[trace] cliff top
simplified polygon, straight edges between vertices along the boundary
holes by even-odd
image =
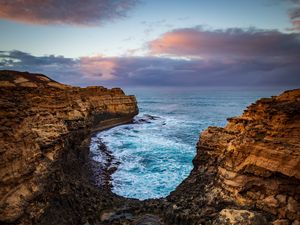
[[[91,93],[93,92],[98,94],[107,92],[115,94],[119,94],[123,95],[125,94],[121,88],[115,88],[109,89],[102,86],[89,86],[85,88],[82,88],[64,84],[58,82],[52,79],[45,75],[37,73],[22,72],[18,71],[8,70],[0,70],[0,87],[9,88],[52,88],[64,90],[71,90],[82,91]]]
[[[289,90],[284,92],[280,95],[275,98],[278,100],[293,100],[300,101],[300,89],[295,89],[293,90]]]
[[[135,96],[126,96],[120,88],[108,89],[101,87],[92,87],[84,88],[68,86],[57,82],[42,74],[32,74],[27,72],[7,71],[0,71],[0,184],[0,225],[7,221],[11,224],[32,224],[27,216],[27,211],[36,218],[40,218],[40,213],[46,212],[52,203],[52,193],[62,194],[63,190],[55,192],[56,187],[52,186],[62,182],[53,181],[57,179],[67,183],[62,187],[72,187],[78,184],[87,194],[89,190],[95,188],[92,184],[88,184],[92,171],[86,163],[89,156],[89,143],[92,132],[130,122],[138,112]],[[66,214],[62,216],[57,215],[59,210],[55,210],[56,218],[69,218]],[[65,176],[62,171],[66,169],[74,175]],[[62,222],[52,221],[52,215],[49,224],[62,224]],[[37,222],[33,224],[48,224],[44,222]],[[22,223],[16,220],[22,217]],[[69,195],[79,197],[73,193]],[[72,224],[81,224],[76,221]],[[90,199],[86,202],[90,204]]]
[[[51,86],[51,87],[63,89],[70,88],[70,86],[62,84],[53,80],[50,78],[42,74],[35,73],[23,72],[8,70],[1,70],[0,73],[0,87],[31,87],[29,88],[44,87]]]

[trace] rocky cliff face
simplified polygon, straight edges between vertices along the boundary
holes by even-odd
[[[57,203],[54,198],[60,198],[56,195],[63,195],[70,192],[71,188],[76,188],[76,178],[84,183],[89,181],[82,172],[88,153],[89,139],[92,131],[103,129],[116,125],[129,122],[138,112],[135,96],[126,96],[120,88],[107,89],[103,87],[91,87],[83,88],[67,86],[56,82],[41,74],[33,74],[10,71],[0,71],[0,106],[1,110],[0,125],[0,195],[1,199],[0,206],[0,222],[16,222],[26,224],[33,218],[37,218],[56,204],[65,204],[70,205],[71,203],[63,203],[57,199]],[[71,176],[73,183],[66,182]],[[85,188],[79,189],[84,192]]]
[[[154,225],[165,224],[197,225],[202,224],[255,224],[300,225],[300,89],[286,92],[279,96],[260,100],[247,108],[242,116],[228,119],[229,123],[224,128],[210,127],[201,134],[197,147],[197,154],[193,161],[194,167],[189,176],[166,198],[142,201],[123,198],[112,193],[107,185],[103,187],[95,187],[91,181],[91,172],[89,158],[89,140],[91,132],[130,121],[138,111],[134,96],[127,96],[119,89],[106,89],[102,87],[76,88],[60,84],[40,74],[32,74],[9,71],[0,71],[0,104],[1,110],[0,125],[0,178],[0,218],[1,224],[141,224],[150,224]]]
[[[199,151],[213,147],[214,154],[217,154],[216,159],[218,163],[218,176],[221,187],[225,190],[229,197],[233,198],[238,205],[245,206],[255,207],[282,219],[288,219],[291,221],[300,219],[300,210],[299,206],[300,192],[300,90],[294,91],[286,92],[278,97],[267,99],[261,99],[247,109],[241,117],[233,118],[229,119],[228,125],[223,129],[210,128],[201,135],[201,140],[198,146]],[[195,161],[197,166],[197,158]]]
[[[178,213],[188,212],[184,218],[197,217],[201,220],[206,217],[206,221],[210,220],[215,224],[265,224],[269,223],[280,224],[300,224],[300,113],[300,90],[286,91],[279,96],[260,100],[248,107],[242,116],[228,119],[229,123],[224,128],[210,127],[201,134],[197,147],[197,154],[193,162],[194,168],[189,177],[168,197],[171,202],[176,203],[176,207],[180,209]]]

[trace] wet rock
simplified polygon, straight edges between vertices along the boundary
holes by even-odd
[[[156,120],[160,118],[160,117],[148,114],[144,114],[144,117],[149,119],[150,120]]]
[[[142,117],[136,120],[135,119],[135,123],[139,124],[146,123],[151,123],[152,120],[156,120],[160,119],[160,117],[152,115],[146,114],[145,113]],[[162,124],[165,125],[165,123]]]

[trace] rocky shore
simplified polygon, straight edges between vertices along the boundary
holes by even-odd
[[[278,225],[293,224],[299,224],[300,218],[300,174],[300,89],[291,91],[287,91],[277,97],[261,99],[247,108],[241,116],[228,119],[228,123],[224,128],[216,127],[210,127],[201,134],[197,147],[197,154],[193,161],[194,168],[189,177],[166,199],[176,205],[177,214],[182,216],[185,220],[189,220],[192,214],[192,221],[196,215],[205,225],[209,219],[212,224],[274,224]]]
[[[1,138],[0,143],[0,218],[1,224],[114,224],[196,224],[261,224],[300,225],[300,89],[286,92],[277,97],[262,99],[248,107],[242,116],[228,119],[228,124],[224,128],[210,127],[201,134],[197,147],[197,154],[193,161],[194,167],[189,176],[166,198],[141,201],[121,197],[111,193],[108,181],[111,171],[104,171],[99,175],[104,180],[99,187],[95,182],[95,167],[102,166],[91,163],[89,152],[89,141],[93,132],[130,121],[138,112],[137,104],[134,96],[126,96],[121,89],[108,89],[101,87],[90,87],[86,88],[72,87],[58,83],[43,75],[1,70],[0,75]]]
[[[0,223],[31,224],[80,224],[87,220],[89,212],[103,208],[107,205],[114,204],[110,198],[114,198],[112,194],[100,191],[91,184],[89,163],[89,141],[92,132],[124,123],[129,123],[138,112],[135,96],[126,96],[120,88],[107,89],[103,87],[90,87],[86,88],[72,87],[58,83],[43,75],[24,73],[13,71],[0,71],[0,78],[1,135],[0,144],[1,148],[0,157],[0,174],[1,178],[0,193],[1,198],[0,207]]]

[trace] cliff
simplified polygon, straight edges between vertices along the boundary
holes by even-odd
[[[28,224],[55,207],[55,204],[62,204],[61,208],[73,207],[74,213],[79,210],[68,201],[74,201],[76,196],[68,200],[61,201],[60,196],[69,195],[76,186],[86,184],[78,184],[77,180],[84,183],[88,183],[87,170],[85,175],[83,171],[89,151],[89,141],[91,132],[131,121],[138,112],[135,96],[126,96],[120,88],[107,89],[103,87],[91,87],[83,88],[67,86],[54,81],[42,74],[32,74],[13,71],[0,71],[0,127],[1,131],[0,136],[0,183],[0,221]],[[74,195],[93,187],[80,187]]]
[[[193,161],[194,168],[189,177],[167,198],[175,204],[179,215],[186,221],[196,218],[204,223],[210,221],[214,224],[266,224],[273,223],[277,225],[300,224],[300,119],[300,89],[286,92],[277,97],[261,99],[247,108],[241,116],[228,119],[228,123],[224,128],[210,127],[201,134],[197,147],[197,154]],[[171,216],[175,211],[171,209]]]
[[[112,193],[109,185],[95,186],[93,182],[93,176],[100,176],[92,173],[102,166],[94,165],[89,159],[89,142],[92,132],[131,121],[138,112],[135,97],[126,96],[121,89],[108,89],[101,87],[78,88],[60,84],[41,74],[33,74],[10,71],[0,71],[0,121],[1,125],[0,142],[0,218],[1,224],[83,224],[87,225],[106,224],[133,224],[137,225],[148,224],[154,225],[171,224],[189,225],[210,224],[249,224],[299,225],[300,218],[300,89],[285,92],[279,96],[260,100],[248,107],[241,116],[228,119],[228,123],[224,128],[210,127],[201,134],[197,146],[197,153],[193,161],[194,167],[190,174],[168,197],[143,201],[123,198]],[[109,171],[98,171],[103,176],[109,179]],[[98,146],[105,151],[105,145]]]

